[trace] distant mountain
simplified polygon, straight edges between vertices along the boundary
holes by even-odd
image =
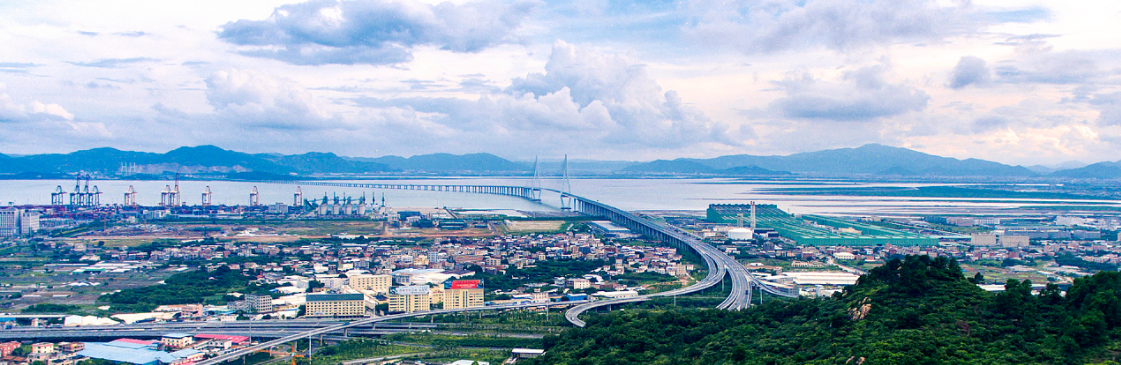
[[[1121,178],[1121,161],[1115,162],[1104,162],[1092,164],[1084,167],[1057,171],[1051,174],[1050,176],[1070,178],[1084,178],[1107,179],[1117,179]]]
[[[477,154],[461,155],[441,154],[421,155],[408,158],[389,156],[371,159],[341,157],[332,153],[311,152],[299,155],[251,154],[227,150],[213,146],[181,147],[163,154],[157,153],[123,151],[112,148],[98,148],[73,152],[68,154],[46,154],[15,157],[0,154],[0,174],[10,176],[53,176],[82,172],[108,175],[153,176],[170,173],[202,174],[238,179],[273,178],[315,174],[358,174],[403,171],[440,173],[457,172],[528,172],[531,167],[509,161],[490,154]]]
[[[648,163],[644,163],[630,166],[623,169],[620,171],[635,173],[650,173],[673,174],[713,174],[717,169],[694,160],[686,159],[677,159],[675,160],[656,160]]]
[[[908,149],[892,147],[875,144],[871,144],[855,148],[845,148],[778,156],[732,155],[706,159],[682,159],[672,160],[673,164],[658,161],[632,166],[628,170],[652,172],[658,170],[657,166],[690,166],[684,163],[691,162],[719,170],[743,166],[756,166],[760,168],[775,171],[788,171],[798,173],[832,175],[875,174],[908,172],[917,175],[940,176],[1033,176],[1037,174],[1021,166],[1011,166],[989,161],[974,159],[960,160],[932,155]]]
[[[382,164],[394,169],[409,171],[417,171],[447,173],[452,172],[532,172],[532,165],[516,163],[488,153],[481,153],[458,155],[443,153],[418,155],[407,158],[396,156],[387,156],[376,158],[355,158],[355,160]]]
[[[612,174],[618,171],[633,165],[640,164],[640,162],[631,161],[609,160],[600,161],[596,160],[572,159],[568,160],[569,174],[581,175],[598,174]],[[538,165],[540,173],[545,176],[560,175],[563,162],[562,160],[541,160]],[[527,166],[533,166],[533,160],[528,161],[518,161]]]
[[[298,171],[309,173],[346,173],[350,174],[357,173],[384,172],[397,170],[384,164],[375,162],[358,161],[341,157],[331,153],[310,152],[302,155],[292,155],[270,156],[264,157],[274,163],[294,169]]]
[[[898,166],[894,166],[887,169],[876,173],[877,175],[886,176],[913,176],[918,175],[914,172]]]
[[[621,170],[628,173],[651,174],[671,174],[729,176],[764,176],[791,175],[791,173],[786,171],[775,171],[752,165],[750,166],[739,166],[723,169],[714,168],[697,161],[684,159],[676,160],[658,160],[648,163],[630,166]]]
[[[752,165],[750,166],[741,166],[720,170],[717,172],[722,175],[735,176],[767,176],[788,175],[792,175],[792,173],[787,171],[775,171],[762,168],[757,166]]]

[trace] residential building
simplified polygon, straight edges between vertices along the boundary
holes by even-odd
[[[41,342],[39,343],[35,343],[31,345],[31,354],[47,354],[55,352],[55,346],[53,343]]]
[[[361,275],[349,276],[348,285],[353,289],[363,291],[372,291],[378,294],[383,294],[388,293],[392,283],[392,276],[388,275],[372,275],[365,274]]]
[[[268,295],[261,295],[249,294],[245,296],[245,300],[248,307],[250,309],[256,313],[270,313],[274,311],[273,298]]]
[[[20,224],[19,220],[22,215],[22,210],[10,207],[8,208],[0,209],[0,237],[8,237],[20,235]]]
[[[306,303],[305,312],[307,316],[327,316],[338,317],[361,316],[365,315],[366,308],[364,295],[360,294],[308,294],[306,298]]]
[[[425,285],[418,285],[414,286],[406,286],[394,288],[389,296],[389,312],[401,312],[408,313],[420,311],[428,311],[431,307],[429,287]]]
[[[161,345],[166,347],[177,348],[182,348],[186,347],[190,345],[194,342],[192,336],[188,334],[182,333],[169,333],[162,336],[160,340]]]

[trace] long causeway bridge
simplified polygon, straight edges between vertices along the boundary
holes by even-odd
[[[574,211],[586,215],[603,217],[634,232],[676,248],[692,250],[705,260],[709,275],[690,286],[669,291],[623,299],[567,303],[574,306],[565,313],[567,320],[580,328],[587,324],[577,317],[584,312],[600,307],[645,301],[651,298],[690,294],[713,287],[728,277],[731,281],[731,294],[716,308],[730,310],[741,310],[751,305],[752,287],[777,296],[792,297],[798,295],[768,285],[749,273],[744,266],[718,249],[702,242],[697,238],[672,226],[663,225],[597,201],[555,189],[496,185],[371,183],[315,181],[266,181],[270,183],[358,188],[489,194],[516,197],[540,203],[542,192],[558,193],[562,200],[562,207],[569,207]],[[361,328],[380,322],[425,315],[471,311],[498,310],[546,306],[550,305],[543,303],[528,304],[408,313],[367,318],[344,323],[323,323],[324,327],[312,328],[303,327],[297,332],[269,341],[239,349],[213,358],[198,362],[197,365],[215,365],[281,344],[315,336],[336,333],[343,333],[352,328]]]
[[[629,229],[634,232],[676,248],[692,250],[705,260],[708,271],[708,276],[688,287],[631,298],[590,302],[573,308],[566,313],[566,318],[575,325],[582,327],[587,324],[578,318],[583,312],[599,307],[644,301],[652,297],[682,295],[698,292],[712,287],[729,276],[731,283],[731,294],[716,308],[731,310],[741,310],[751,305],[753,285],[764,292],[783,297],[792,297],[797,295],[768,285],[752,275],[734,259],[713,246],[703,243],[697,238],[672,226],[663,225],[600,202],[559,190],[543,188],[494,185],[420,184],[334,182],[314,181],[299,183],[304,185],[378,189],[461,192],[511,196],[539,202],[543,191],[559,194],[563,202],[567,199],[574,211],[587,215],[603,217],[618,225]]]

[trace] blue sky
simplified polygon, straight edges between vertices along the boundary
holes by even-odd
[[[1104,2],[864,0],[660,1],[599,1],[486,0],[439,2],[374,0],[346,1],[234,1],[0,2],[0,154],[65,152],[102,146],[160,152],[184,145],[212,144],[239,151],[295,153],[324,151],[353,156],[488,152],[516,160],[567,155],[578,158],[644,160],[736,154],[781,154],[878,143],[960,158],[979,158],[1024,165],[1118,160],[1121,155],[1121,3]]]

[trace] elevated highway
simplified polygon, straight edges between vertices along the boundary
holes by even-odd
[[[367,326],[375,323],[428,315],[452,314],[468,312],[536,307],[548,306],[548,303],[529,303],[522,304],[459,309],[440,310],[398,314],[367,318],[303,331],[254,345],[245,347],[208,359],[194,363],[198,365],[213,365],[236,359],[252,353],[286,343],[321,335],[325,335],[337,332],[343,332],[351,328]],[[573,305],[581,302],[572,302]]]
[[[518,197],[539,202],[543,191],[559,194],[562,200],[569,199],[575,211],[587,215],[604,217],[616,224],[648,237],[678,248],[692,250],[705,259],[709,274],[702,280],[691,286],[671,291],[624,299],[592,302],[572,309],[565,316],[575,326],[587,325],[577,317],[582,313],[593,308],[618,304],[622,301],[633,302],[645,300],[651,297],[690,294],[710,288],[728,276],[731,282],[731,292],[727,299],[718,305],[717,309],[741,310],[751,305],[753,285],[770,294],[787,297],[797,296],[771,287],[749,273],[743,265],[713,246],[704,243],[699,239],[674,227],[660,224],[597,201],[556,189],[489,185],[397,184],[389,183],[361,183],[305,182],[309,185],[427,191],[467,192]]]
[[[644,301],[652,297],[690,294],[710,288],[728,277],[732,283],[731,295],[716,308],[731,310],[742,310],[751,304],[751,286],[755,285],[765,292],[782,296],[793,296],[769,287],[753,276],[739,263],[719,250],[676,228],[659,224],[600,202],[553,189],[492,185],[418,184],[333,182],[316,181],[269,181],[270,183],[379,189],[477,193],[517,197],[540,202],[542,191],[558,193],[563,201],[567,198],[575,211],[588,215],[604,217],[616,224],[648,237],[678,248],[692,250],[704,259],[708,270],[708,275],[693,285],[684,288],[632,298],[592,302],[571,302],[577,306],[566,312],[566,319],[575,325],[582,327],[587,325],[578,318],[581,313],[598,307]],[[262,326],[272,335],[281,337],[226,353],[197,363],[197,365],[213,365],[236,359],[254,352],[285,343],[311,337],[345,332],[353,328],[363,328],[381,322],[425,315],[522,308],[544,306],[540,303],[409,313],[368,318],[347,322],[321,321],[310,321],[291,328],[281,326],[272,328]],[[156,328],[137,328],[134,330],[150,332]],[[244,331],[245,328],[231,328],[231,331]],[[219,328],[207,328],[207,332],[214,332]],[[170,328],[164,327],[163,332],[167,332]]]

